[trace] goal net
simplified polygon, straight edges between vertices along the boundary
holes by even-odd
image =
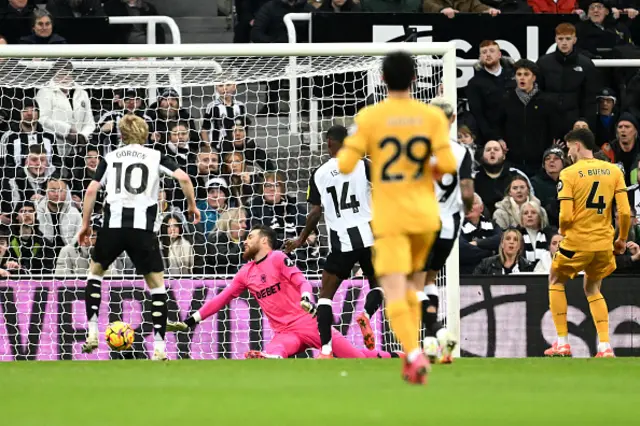
[[[118,121],[131,112],[147,120],[150,130],[148,145],[175,159],[192,178],[203,222],[194,226],[185,219],[185,196],[173,182],[166,180],[159,197],[159,241],[164,260],[169,300],[169,320],[183,320],[226,287],[241,265],[242,242],[252,224],[265,224],[275,229],[280,242],[297,237],[305,226],[307,184],[312,170],[328,159],[323,133],[334,124],[350,125],[358,110],[385,97],[380,71],[382,55],[395,48],[384,44],[359,45],[294,45],[66,46],[54,50],[23,46],[0,49],[0,164],[3,170],[0,197],[0,274],[8,278],[0,282],[0,360],[33,359],[43,360],[80,359],[147,358],[152,351],[152,325],[149,295],[126,255],[117,259],[105,278],[99,320],[101,334],[109,323],[118,320],[130,323],[137,333],[132,351],[111,352],[103,340],[94,355],[80,354],[86,331],[84,288],[91,249],[77,242],[84,193],[94,174],[100,157],[119,146]],[[171,359],[242,358],[247,350],[260,350],[273,334],[255,299],[246,293],[190,333],[167,333],[167,350]],[[414,94],[425,102],[443,93],[455,106],[455,59],[451,44],[402,44],[416,56],[420,67]],[[368,286],[356,266],[351,279],[344,282],[334,300],[335,326],[358,347],[364,347],[354,316],[362,311]],[[322,221],[318,231],[292,257],[318,292],[320,274],[329,248],[327,231]],[[454,333],[459,333],[459,297],[457,257],[438,278],[442,318]],[[372,320],[378,348],[391,350],[399,348],[381,311]],[[91,229],[100,229],[102,199],[99,194]]]

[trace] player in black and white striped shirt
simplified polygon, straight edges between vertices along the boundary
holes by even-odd
[[[236,85],[232,83],[225,83],[227,84],[217,86],[218,97],[208,104],[203,115],[203,121],[201,129],[201,140],[211,142],[213,147],[219,151],[221,142],[225,139],[229,139],[233,140],[231,133],[236,118],[245,118],[247,113],[246,107],[243,103],[234,99],[236,92]]]
[[[350,277],[353,268],[358,262],[372,289],[368,294],[365,304],[366,317],[361,314],[356,321],[367,323],[361,326],[365,343],[369,349],[373,349],[373,335],[368,319],[381,306],[383,295],[375,277],[371,256],[374,239],[371,227],[370,186],[368,165],[364,160],[360,160],[352,174],[344,175],[338,171],[336,156],[347,134],[345,126],[335,125],[328,130],[326,136],[331,158],[314,171],[310,179],[307,199],[311,206],[303,233],[295,240],[287,241],[285,249],[289,252],[303,245],[311,233],[315,230],[323,212],[330,236],[330,252],[326,260],[322,276],[322,285],[317,308],[309,301],[304,301],[303,308],[312,314],[317,313],[318,325],[322,347],[320,358],[332,358],[331,337],[331,328],[333,323],[332,300],[341,282]]]
[[[101,160],[93,180],[86,191],[83,207],[83,224],[77,239],[82,243],[87,241],[90,231],[89,227],[98,191],[103,188],[106,192],[103,225],[103,229],[99,231],[92,255],[85,292],[86,311],[89,324],[88,336],[82,352],[89,353],[98,347],[98,317],[101,298],[101,284],[106,271],[114,260],[125,251],[134,264],[137,273],[143,275],[152,295],[152,315],[154,331],[154,360],[166,360],[164,335],[166,330],[167,310],[167,298],[163,274],[164,266],[158,243],[156,220],[158,213],[157,203],[161,176],[168,175],[178,180],[187,200],[189,216],[197,223],[201,216],[195,204],[194,190],[189,177],[175,162],[158,151],[144,146],[148,138],[149,128],[144,119],[132,114],[127,114],[118,123],[124,146],[108,154]]]

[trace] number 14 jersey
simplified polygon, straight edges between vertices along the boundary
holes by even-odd
[[[156,150],[135,144],[130,144],[117,149],[107,154],[100,162],[93,180],[99,182],[106,193],[103,217],[104,228],[128,228],[158,231],[159,225],[156,220],[158,213],[158,197],[160,185],[160,179],[162,175],[170,176],[178,167],[175,161],[165,156]]]
[[[371,219],[370,199],[371,195],[368,167],[364,160],[360,160],[351,174],[347,175],[339,173],[336,158],[331,158],[314,171],[309,181],[307,200],[310,204],[323,207],[325,220],[329,231],[331,252],[347,252],[372,246],[374,241],[370,223]]]
[[[626,192],[624,175],[618,166],[596,159],[584,159],[563,170],[558,181],[558,197],[562,211],[564,200],[573,202],[573,213],[570,227],[562,230],[566,236],[561,245],[565,250],[590,252],[613,250],[614,230],[612,223],[612,215],[613,201],[617,193]]]

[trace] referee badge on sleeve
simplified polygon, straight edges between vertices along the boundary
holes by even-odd
[[[557,187],[557,191],[559,194],[563,188],[563,184],[562,180],[558,180]]]
[[[294,263],[292,259],[291,259],[287,256],[285,256],[284,259],[285,266],[289,267],[293,267],[294,265]]]

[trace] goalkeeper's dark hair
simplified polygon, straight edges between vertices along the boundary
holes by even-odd
[[[348,134],[347,127],[340,125],[334,125],[328,129],[326,133],[326,139],[328,140],[330,139],[334,141],[339,143],[343,143]]]
[[[567,143],[574,142],[580,142],[585,148],[594,152],[597,152],[599,149],[595,141],[594,134],[588,129],[577,129],[571,131],[565,135],[565,140]]]
[[[256,230],[260,232],[260,237],[265,237],[268,239],[270,247],[273,249],[277,249],[279,245],[278,243],[277,236],[276,232],[272,228],[265,225],[256,225],[252,227],[252,231]]]
[[[410,89],[413,82],[416,76],[416,62],[412,55],[403,51],[396,51],[386,55],[383,61],[382,70],[383,78],[389,90],[394,91],[401,91]]]

